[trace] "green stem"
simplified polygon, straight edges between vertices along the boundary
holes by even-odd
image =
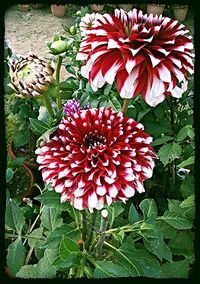
[[[144,221],[142,220],[140,221],[139,221],[135,223],[132,225],[126,225],[121,227],[110,229],[104,232],[107,234],[105,235],[109,235],[116,232],[116,233],[122,231],[127,232],[131,232],[139,229],[137,228],[140,228],[140,224]]]
[[[54,113],[52,106],[50,102],[49,97],[47,93],[44,93],[42,97],[43,99],[43,101],[47,110],[49,114],[52,118],[55,116]]]
[[[62,106],[60,94],[60,71],[62,63],[62,61],[63,57],[59,55],[58,56],[56,67],[56,73],[57,89],[56,87],[57,95],[57,105],[58,111],[61,110]]]
[[[84,210],[81,211],[82,217],[82,238],[85,243],[86,237],[86,211]]]
[[[86,258],[86,254],[84,254],[82,259],[81,262],[79,270],[77,277],[81,278],[82,277],[84,276],[85,264]]]
[[[74,209],[72,206],[72,210],[75,217],[75,220],[77,227],[78,230],[81,231],[80,222],[80,216],[78,212],[77,214],[77,209]]]
[[[170,103],[170,117],[171,127],[174,137],[176,136],[175,129],[175,120],[174,105],[174,101],[172,97],[169,97]],[[176,163],[177,162],[173,161],[171,167],[172,181],[175,186],[176,180]]]
[[[45,240],[45,238],[43,237],[38,238],[26,235],[23,236],[23,235],[20,236],[21,238],[27,240],[25,239],[38,240]],[[5,237],[7,238],[11,238],[11,239],[19,237],[19,235],[15,234],[5,233]]]
[[[69,279],[73,278],[74,274],[75,276],[76,271],[76,267],[71,267],[69,271],[68,278]]]
[[[100,235],[100,236],[97,243],[96,248],[96,257],[98,260],[102,260],[103,256],[102,249],[105,238],[105,233],[108,223],[108,212],[106,209],[106,214],[104,217],[103,214],[102,214],[101,218]]]
[[[122,110],[123,115],[125,116],[127,112],[128,108],[128,106],[130,99],[124,99]]]
[[[85,246],[85,249],[88,250],[90,246],[93,236],[93,227],[95,223],[97,212],[97,211],[95,208],[94,211],[91,215],[91,227],[89,231]]]

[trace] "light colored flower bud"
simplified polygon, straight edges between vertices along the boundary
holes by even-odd
[[[28,54],[30,55],[24,57],[22,56],[16,61],[10,60],[9,64],[10,66],[10,73],[11,83],[8,85],[15,91],[17,96],[24,98],[33,96],[36,97],[40,96],[48,90],[50,84],[54,79],[53,77],[54,69],[53,65],[49,64],[42,58],[32,53]]]
[[[51,50],[53,54],[57,55],[66,51],[67,51],[68,45],[68,43],[66,41],[62,40],[58,40],[56,41],[55,41],[51,44],[50,49]]]

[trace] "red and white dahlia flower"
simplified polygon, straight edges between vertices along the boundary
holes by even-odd
[[[61,194],[61,202],[70,201],[71,205],[80,210],[87,208],[92,212],[94,208],[101,209],[106,204],[110,204],[117,200],[125,201],[137,192],[144,192],[143,181],[151,177],[153,171],[155,154],[153,149],[150,145],[152,138],[143,131],[143,125],[127,117],[123,117],[122,112],[115,112],[110,108],[101,108],[97,109],[90,109],[78,111],[70,116],[64,117],[50,141],[36,150],[36,154],[38,154],[37,161],[40,165],[38,169],[42,169],[42,175],[44,182],[51,185],[53,189]]]
[[[112,85],[115,79],[121,97],[129,99],[141,94],[142,96],[149,105],[154,107],[165,99],[166,95],[170,95],[179,99],[187,88],[187,73],[193,74],[193,45],[191,36],[185,35],[189,32],[184,25],[167,17],[149,15],[145,14],[141,11],[134,9],[128,12],[116,9],[114,15],[107,14],[99,15],[95,20],[96,27],[92,27],[88,28],[87,33],[81,43],[79,51],[76,59],[85,61],[81,71],[82,75],[88,79],[94,91],[108,83]]]

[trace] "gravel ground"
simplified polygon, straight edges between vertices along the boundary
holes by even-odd
[[[52,56],[48,51],[47,42],[52,41],[55,34],[59,35],[64,33],[63,26],[69,26],[73,25],[75,21],[75,17],[73,18],[66,13],[65,17],[60,18],[56,17],[51,14],[50,5],[48,5],[40,9],[34,9],[30,7],[28,11],[24,12],[18,10],[18,5],[15,5],[6,10],[5,17],[5,37],[9,42],[10,47],[12,48],[13,52],[17,53],[21,55],[26,55],[31,51],[47,59]]]

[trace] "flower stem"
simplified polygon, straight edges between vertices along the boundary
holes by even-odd
[[[123,115],[125,116],[127,112],[128,108],[128,106],[130,99],[124,99],[122,110]]]
[[[60,110],[62,106],[60,94],[60,71],[63,57],[59,55],[58,56],[56,67],[56,75],[57,87],[56,91],[57,89],[57,105],[58,111]]]
[[[170,114],[170,118],[171,128],[174,136],[176,136],[175,129],[175,117],[174,106],[174,102],[173,97],[169,97]],[[171,165],[172,181],[175,186],[176,183],[176,163],[174,160]]]
[[[108,223],[108,211],[105,209],[106,210],[102,210],[101,215],[101,219],[100,232],[100,236],[97,243],[96,248],[96,258],[100,260],[102,260],[103,255],[102,253],[102,249],[105,238],[105,233]]]
[[[85,243],[86,237],[86,211],[84,210],[81,211],[82,215],[82,238]]]
[[[84,254],[80,264],[77,277],[80,278],[84,276],[85,264],[86,258],[86,254]]]
[[[95,223],[97,212],[98,211],[94,209],[94,211],[91,215],[91,227],[89,231],[85,246],[85,249],[88,250],[90,246],[93,236],[93,228]]]
[[[54,117],[55,116],[54,113],[52,106],[50,102],[49,97],[47,93],[44,93],[42,97],[43,99],[43,101],[48,112],[51,117]]]

